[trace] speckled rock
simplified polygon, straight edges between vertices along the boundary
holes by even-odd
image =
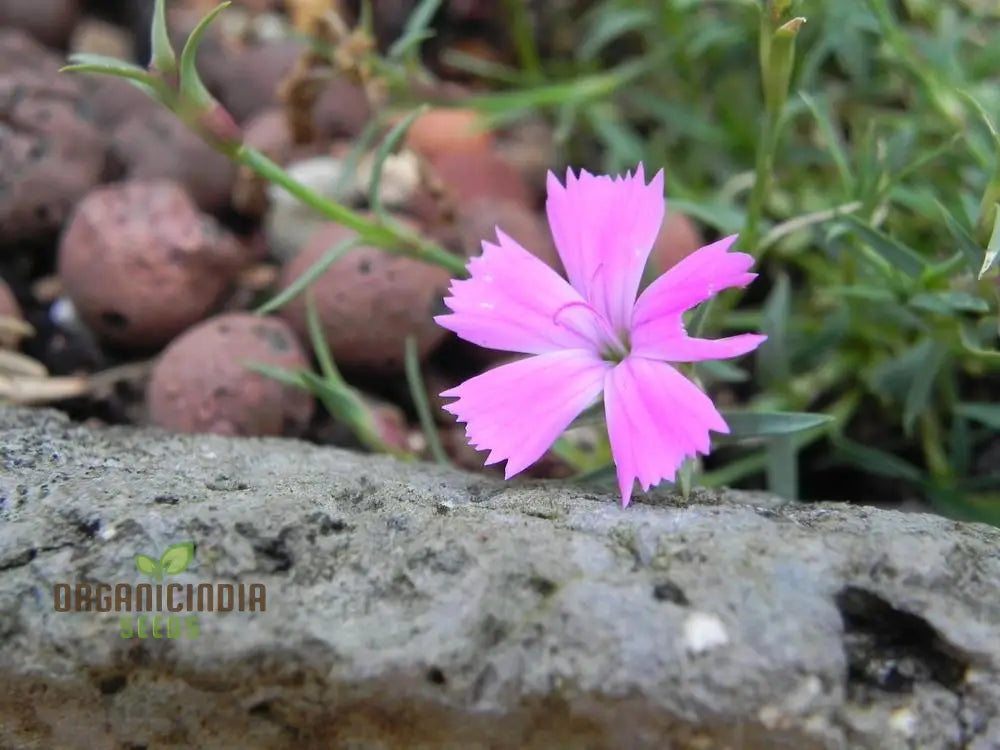
[[[412,335],[416,338],[419,355],[426,356],[446,337],[447,332],[433,321],[433,315],[444,311],[442,301],[450,281],[450,273],[439,267],[374,248],[362,246],[351,251],[332,265],[309,289],[315,298],[317,311],[333,356],[340,366],[389,375],[402,373],[406,337]],[[339,225],[329,223],[314,234],[307,244],[282,271],[280,286],[286,288],[321,258],[330,249],[355,234]],[[281,314],[301,336],[306,337],[306,294],[301,294],[281,310]]]
[[[207,316],[229,286],[244,259],[244,249],[208,216],[201,214],[182,187],[167,181],[145,182],[126,182],[99,188],[86,196],[76,209],[59,243],[58,272],[65,290],[85,324],[104,341],[124,346],[150,350],[163,345],[183,330]]]
[[[46,57],[39,57],[43,70],[21,67],[0,73],[0,139],[0,245],[46,241],[61,227],[73,205],[101,178],[105,168],[106,144],[104,136],[89,117],[85,97],[76,80],[45,69]],[[12,46],[31,49],[31,45],[23,43],[16,34],[5,33],[0,39],[0,48],[12,40]],[[9,50],[0,51],[0,68],[6,55]]]
[[[257,316],[249,313],[230,313],[213,317],[184,332],[165,349],[154,366],[146,392],[149,419],[155,425],[177,432],[251,436],[299,436],[305,430],[314,411],[314,399],[308,391],[285,385],[250,369],[247,364],[254,363],[294,370],[310,369],[309,359],[293,331],[281,319]]]
[[[688,502],[659,491],[622,511],[613,492],[555,482],[513,482],[283,440],[174,435],[131,429],[87,430],[48,410],[0,409],[0,674],[0,746],[10,750],[118,750],[122,747],[244,749],[516,750],[599,749],[992,750],[1000,745],[1000,530],[931,516],[833,504],[785,505],[766,494],[695,490]],[[149,584],[136,568],[137,553],[158,558],[170,544],[194,542],[194,562],[169,583],[264,585],[264,611],[180,613],[181,638],[152,638],[154,622],[129,611],[56,612],[55,583]],[[197,637],[190,637],[188,617],[197,617]]]

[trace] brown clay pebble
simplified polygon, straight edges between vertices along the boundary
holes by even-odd
[[[557,271],[562,272],[562,266],[549,230],[542,218],[519,203],[507,200],[493,200],[483,198],[457,204],[457,230],[462,252],[469,257],[481,255],[483,240],[496,245],[498,229]]]
[[[134,180],[172,180],[183,186],[202,210],[214,213],[222,211],[230,205],[237,169],[229,159],[209,146],[171,113],[162,108],[146,110],[125,119],[114,133],[111,149],[113,155],[124,168],[127,177]]]
[[[0,189],[0,245],[47,241],[62,225],[71,209],[87,191],[101,179],[105,166],[106,142],[98,127],[84,117],[84,97],[76,81],[68,76],[22,68],[0,74]],[[5,34],[6,39],[17,39]]]
[[[238,271],[244,253],[238,243],[209,217],[200,214],[187,193],[177,184],[164,181],[122,183],[102,187],[88,194],[76,209],[61,240],[58,252],[58,271],[66,293],[87,326],[102,339],[115,344],[142,349],[155,349],[209,314]]]
[[[509,200],[530,207],[531,199],[530,191],[519,171],[503,158],[490,153],[470,153],[451,152],[437,156],[432,162],[432,170],[456,203],[481,198]]]
[[[475,110],[455,108],[439,108],[430,110],[416,119],[407,131],[404,144],[426,158],[433,160],[445,154],[467,153],[488,154],[494,146],[494,137],[490,132],[482,128],[480,115]]]
[[[309,368],[308,358],[292,330],[282,320],[243,313],[232,313],[211,318],[186,331],[166,348],[153,368],[146,395],[149,418],[158,427],[185,433],[210,433],[234,436],[300,436],[309,424],[315,406],[313,396],[304,390],[285,385],[250,369],[246,363],[258,363],[295,370]]]
[[[700,232],[693,222],[682,214],[667,211],[659,233],[652,249],[649,262],[650,269],[658,276],[675,265],[686,257],[700,248],[704,243]]]
[[[27,32],[43,44],[54,47],[63,47],[70,37],[76,24],[79,12],[79,0],[1,0],[0,5],[0,26],[17,28]]]
[[[306,338],[306,300],[309,293],[313,295],[326,338],[336,362],[346,368],[353,368],[379,374],[394,375],[403,372],[405,339],[410,335],[415,336],[420,356],[426,356],[440,344],[447,332],[433,321],[433,315],[445,312],[441,300],[449,287],[450,274],[442,268],[375,248],[363,246],[351,251],[336,262],[306,291],[282,309],[282,314],[300,335]],[[324,225],[314,233],[303,249],[282,270],[281,287],[286,288],[319,260],[328,249],[355,235],[352,231],[333,223]]]

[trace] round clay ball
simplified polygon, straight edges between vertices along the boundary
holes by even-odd
[[[0,178],[0,246],[21,243],[47,243],[61,227],[71,209],[88,190],[101,180],[105,166],[106,142],[101,132],[86,116],[84,98],[74,79],[68,76],[22,68],[0,74]]]
[[[553,239],[544,220],[537,214],[518,202],[507,200],[495,200],[479,198],[458,205],[456,227],[462,252],[469,258],[482,254],[482,242],[497,243],[497,228],[555,270],[562,272],[562,264],[557,253]]]
[[[124,119],[114,132],[110,152],[123,167],[126,177],[133,180],[171,180],[183,186],[201,209],[211,213],[221,212],[230,205],[237,172],[235,164],[208,145],[173,114],[159,106],[153,110],[142,108],[135,114]]]
[[[308,391],[283,384],[248,367],[249,362],[296,370],[309,368],[308,357],[293,331],[280,319],[244,313],[231,313],[213,317],[191,328],[176,339],[163,351],[152,371],[146,395],[149,419],[156,426],[183,433],[209,433],[234,436],[299,436],[306,430],[314,410],[314,399]]]
[[[0,5],[0,26],[17,28],[29,33],[36,39],[46,45],[54,47],[63,47],[70,38],[79,17],[79,0],[1,0]]]
[[[448,333],[434,322],[433,316],[445,312],[442,302],[450,282],[450,274],[440,267],[371,247],[361,246],[341,257],[304,292],[283,308],[282,315],[302,337],[307,333],[307,295],[312,294],[325,336],[335,360],[340,365],[377,374],[394,375],[403,372],[405,340],[411,335],[415,337],[421,358],[433,351]],[[281,287],[286,288],[321,259],[330,248],[356,235],[350,230],[331,222],[315,232],[302,250],[282,269]]]
[[[57,265],[64,289],[85,324],[104,341],[121,346],[147,350],[158,348],[210,313],[237,273],[244,256],[241,246],[212,219],[200,213],[184,189],[175,183],[164,181],[120,183],[102,187],[88,194],[77,207],[59,244]]]
[[[697,226],[683,214],[668,211],[664,216],[660,231],[654,243],[648,263],[651,271],[657,276],[667,271],[686,257],[700,248],[705,243]]]
[[[460,153],[469,154],[482,154],[491,152],[494,145],[494,136],[484,125],[481,115],[476,110],[461,108],[442,108],[431,109],[416,118],[406,132],[405,142],[408,147],[432,161],[446,154]]]

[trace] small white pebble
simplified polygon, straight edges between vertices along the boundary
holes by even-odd
[[[716,616],[709,613],[695,612],[686,617],[683,628],[685,649],[691,653],[698,654],[729,643],[729,637],[723,622]]]
[[[100,531],[99,535],[103,541],[109,541],[115,538],[117,534],[117,529],[113,526],[107,526]]]
[[[892,712],[889,721],[889,725],[892,730],[908,738],[913,737],[916,732],[917,726],[917,718],[913,711],[907,708],[901,708]]]
[[[80,320],[74,305],[67,297],[61,297],[53,302],[49,310],[49,316],[51,321],[57,326],[64,329],[73,329],[80,325]]]

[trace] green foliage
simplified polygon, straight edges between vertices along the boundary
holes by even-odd
[[[1000,469],[975,461],[1000,439],[1000,421],[990,400],[1000,391],[996,260],[1000,252],[1000,139],[989,114],[1000,108],[993,77],[1000,62],[1000,16],[988,3],[851,0],[692,2],[685,0],[598,0],[558,19],[560,28],[570,27],[575,57],[542,54],[542,71],[506,69],[493,77],[497,91],[478,100],[486,111],[508,120],[523,114],[545,114],[557,129],[568,161],[610,171],[632,167],[637,159],[668,169],[668,204],[718,233],[741,232],[741,247],[760,259],[761,278],[744,295],[732,295],[697,313],[690,328],[707,336],[758,328],[771,337],[750,362],[699,364],[694,369],[710,386],[736,385],[751,397],[745,415],[735,416],[735,436],[771,424],[770,412],[824,412],[835,419],[740,452],[712,458],[697,483],[734,482],[761,472],[794,493],[797,450],[819,440],[827,465],[884,477],[956,515],[991,520],[999,516]],[[809,21],[797,29],[788,96],[780,87],[787,74],[787,37],[775,68],[775,36],[799,13]]]

